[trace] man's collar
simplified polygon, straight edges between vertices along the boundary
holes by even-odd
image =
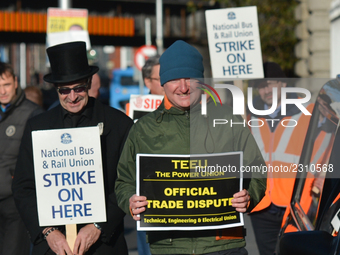
[[[164,95],[164,105],[165,109],[169,110],[172,106],[173,107],[172,103],[170,102],[166,95]]]
[[[190,107],[191,108],[187,110],[183,110],[179,109],[172,104],[167,97],[165,93],[164,97],[163,102],[164,100],[164,107],[166,110],[170,110],[171,108],[176,109],[181,112],[186,112],[190,111],[189,112],[194,109],[197,109],[197,105],[199,105],[202,103],[200,102]]]
[[[9,108],[11,104],[9,103],[10,104],[6,104],[4,108],[2,104],[0,104],[0,105],[2,112],[5,112],[7,108]]]

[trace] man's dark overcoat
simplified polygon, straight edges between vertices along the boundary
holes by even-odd
[[[102,229],[102,234],[99,239],[86,254],[99,254],[103,255],[110,254],[128,254],[126,243],[124,237],[124,229],[123,222],[124,212],[118,207],[114,190],[117,173],[116,168],[122,149],[130,128],[133,124],[132,120],[123,113],[106,105],[95,99],[89,98],[88,106],[92,113],[89,126],[97,126],[99,122],[104,124],[101,140],[103,170],[106,204],[107,218],[107,222],[103,223],[98,223]],[[33,255],[44,255],[49,249],[47,242],[43,239],[42,232],[45,227],[39,227],[36,196],[32,147],[31,132],[37,130],[44,130],[64,128],[62,105],[58,106],[42,114],[33,118],[28,121],[23,135],[12,187],[16,204],[27,228],[32,242],[34,244]],[[64,226],[57,227],[64,232]],[[78,229],[83,226],[79,225]],[[74,247],[70,247],[72,251]]]

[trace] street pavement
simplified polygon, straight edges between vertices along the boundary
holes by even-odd
[[[125,237],[128,245],[129,251],[129,255],[139,255],[137,249],[137,237],[136,224],[134,220],[128,215],[125,218]],[[250,221],[250,217],[246,214],[244,214],[244,218],[245,226],[247,234],[246,239],[246,244],[247,242],[246,248],[248,252],[249,255],[259,255],[258,249],[255,240],[255,238],[252,226]]]

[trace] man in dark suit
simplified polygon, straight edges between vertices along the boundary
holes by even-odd
[[[31,119],[26,126],[22,140],[12,188],[16,204],[30,235],[31,240],[34,245],[32,254],[56,254],[60,255],[69,254],[98,254],[103,255],[110,254],[128,254],[123,231],[123,211],[118,207],[114,190],[114,185],[116,178],[116,166],[127,135],[132,124],[132,120],[123,113],[104,104],[88,95],[91,84],[92,75],[98,71],[98,67],[88,65],[85,42],[73,42],[49,47],[47,51],[51,66],[51,72],[43,77],[46,82],[53,83],[58,92],[60,105],[43,114]],[[103,223],[91,223],[83,225],[78,225],[78,234],[73,248],[69,246],[65,238],[65,226],[39,226],[36,196],[31,131],[42,130],[96,126],[101,126],[102,132],[100,137],[101,143],[107,221]]]

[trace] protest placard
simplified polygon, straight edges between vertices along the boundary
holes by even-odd
[[[148,203],[145,212],[140,215],[141,220],[137,222],[137,229],[150,231],[155,230],[190,230],[217,229],[234,227],[243,225],[243,218],[242,213],[237,212],[231,205],[233,194],[241,190],[243,181],[241,169],[243,152],[234,152],[230,153],[225,153],[194,155],[137,154],[137,174],[136,193],[147,197]]]
[[[223,9],[209,10],[206,11],[206,21],[209,49],[213,78],[241,79],[258,78],[263,78],[262,56],[259,32],[256,6],[252,6],[248,7],[228,8]]]
[[[154,95],[151,94],[147,95],[131,95],[130,98],[129,104],[129,108],[127,112],[128,116],[134,120],[137,120],[148,113],[153,111],[157,109],[162,102],[164,96],[160,95]]]
[[[85,223],[102,222],[106,221],[106,215],[101,153],[100,136],[99,126],[70,129],[60,129],[37,131],[32,132],[33,151],[35,175],[36,191],[39,220],[39,226],[48,226]]]
[[[52,8],[51,7],[47,9],[47,30],[46,28],[47,36],[46,40],[48,48],[49,47],[59,44],[75,41],[85,41],[87,50],[91,50],[91,45],[88,30],[88,9],[80,9],[72,8],[70,9]]]

